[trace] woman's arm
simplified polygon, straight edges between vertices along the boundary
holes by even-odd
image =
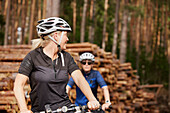
[[[28,79],[28,77],[22,74],[18,74],[16,77],[14,84],[14,93],[18,103],[20,110],[21,113],[33,113],[31,111],[27,109],[27,106],[24,93],[24,86],[26,82]]]
[[[102,105],[102,108],[103,110],[108,109],[111,104],[110,99],[110,97],[109,93],[108,86],[103,86],[102,88],[104,95],[105,100],[105,104]]]
[[[80,70],[76,70],[74,71],[73,71],[71,75],[73,79],[77,85],[81,90],[87,98],[89,100],[88,107],[93,110],[96,109],[98,109],[100,106],[99,102],[98,102],[94,96],[88,83],[85,79]]]

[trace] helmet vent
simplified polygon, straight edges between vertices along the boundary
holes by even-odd
[[[47,21],[52,21],[56,19],[50,19]]]
[[[41,20],[36,23],[41,23],[45,21],[43,20]]]
[[[54,23],[55,22],[47,22],[44,24],[49,25],[50,25]]]
[[[45,32],[45,30],[41,29],[40,30],[41,32]]]
[[[43,26],[44,28],[49,29],[53,27],[54,26]]]
[[[63,25],[63,23],[58,23],[57,22],[56,27]]]

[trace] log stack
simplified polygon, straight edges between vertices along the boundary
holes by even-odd
[[[95,58],[94,69],[99,71],[108,85],[110,94],[111,101],[113,108],[110,112],[113,113],[127,113],[125,112],[132,113],[137,112],[141,113],[145,112],[152,113],[159,113],[159,110],[157,106],[156,95],[154,92],[145,91],[146,87],[141,87],[139,80],[139,75],[138,77],[135,73],[138,71],[132,69],[131,63],[126,63],[120,64],[119,60],[109,52],[105,52],[104,50],[99,48],[97,45],[89,43],[76,43],[74,44],[67,44],[67,49],[66,51],[70,53],[73,57],[78,65],[80,66],[79,57],[79,55],[83,53],[84,52],[90,52],[94,54]],[[0,98],[0,110],[3,110],[16,112],[18,111],[18,107],[16,104],[16,100],[12,91],[14,79],[20,64],[23,59],[27,53],[31,50],[31,46],[27,45],[14,45],[16,46],[12,46],[0,47],[0,65],[1,63],[0,72],[0,94],[2,98]],[[101,88],[98,88],[98,98],[101,103],[104,103],[104,98],[103,93]],[[74,102],[76,98],[76,96],[75,85],[71,91],[70,98],[72,102]],[[29,84],[25,86],[25,90],[26,94],[28,94],[30,90]],[[26,95],[29,108],[30,108],[30,102],[29,95]],[[5,98],[10,100],[11,101],[9,101],[5,103]]]

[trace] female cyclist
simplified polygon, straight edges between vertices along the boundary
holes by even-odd
[[[51,109],[54,110],[60,107],[65,106],[69,106],[72,105],[66,92],[66,87],[69,77],[68,78],[68,72],[74,80],[77,85],[83,92],[89,100],[88,107],[93,110],[99,108],[100,104],[99,103],[94,96],[89,86],[78,67],[70,54],[64,51],[66,49],[66,45],[68,41],[67,33],[71,30],[70,26],[66,21],[61,18],[55,17],[51,17],[49,18],[38,21],[37,30],[38,36],[41,38],[32,40],[32,46],[33,50],[27,54],[21,64],[17,75],[15,80],[14,87],[14,93],[16,97],[20,109],[20,113],[45,113],[45,106],[46,104],[50,105]],[[31,110],[28,110],[25,99],[24,94],[24,89],[23,91],[24,86],[29,78],[31,89],[30,97],[31,99]]]

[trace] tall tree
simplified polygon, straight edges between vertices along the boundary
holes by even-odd
[[[38,0],[38,20],[40,20],[42,18],[41,13],[41,8],[42,2],[41,4],[42,0]]]
[[[128,16],[128,9],[125,8],[123,14],[123,20],[122,24],[123,24],[121,35],[121,39],[120,50],[120,63],[124,63],[126,61],[126,57],[127,43],[127,30]],[[125,0],[125,3],[123,3],[127,5],[128,4],[128,0]]]
[[[107,14],[108,4],[108,0],[105,0],[105,6],[104,15],[104,19],[103,32],[102,44],[102,48],[105,50],[106,42],[107,38],[106,40],[107,36],[106,38],[106,32],[107,18]]]
[[[46,16],[47,4],[47,0],[43,0],[43,13],[42,17],[45,18]]]
[[[11,33],[12,45],[16,44],[15,43],[15,31],[16,33],[15,24],[16,19],[17,5],[17,0],[13,0],[13,5],[11,19],[11,24],[15,26],[13,27]]]
[[[117,42],[118,34],[118,29],[119,15],[119,10],[120,4],[120,0],[117,0],[116,3],[116,8],[115,17],[114,30],[113,44],[112,47],[112,55],[114,56],[116,53]]]
[[[94,0],[91,0],[90,9],[90,20],[91,22],[89,28],[89,34],[88,39],[91,43],[92,38],[91,40],[92,36],[92,23],[93,25],[92,21],[93,17],[94,13],[93,15],[94,5]]]
[[[86,18],[87,4],[88,0],[84,0],[83,13],[81,24],[81,33],[80,42],[84,42],[85,32],[85,26]]]
[[[28,44],[31,44],[31,42],[33,34],[33,28],[34,18],[35,6],[35,2],[37,1],[33,0],[32,0],[31,11],[31,15],[30,19],[31,17],[30,21],[29,34],[29,39]]]
[[[18,36],[18,32],[17,31],[19,26],[19,22],[20,20],[19,19],[21,11],[21,0],[17,0],[18,3],[17,8],[17,14],[15,20],[15,24],[14,28],[16,32],[15,33],[15,39],[14,40],[16,44],[17,42]],[[19,43],[20,43],[20,42],[19,41]]]
[[[7,3],[7,10],[6,19],[5,32],[5,36],[4,45],[7,45],[8,43],[8,34],[9,28],[8,30],[9,25],[10,15],[10,7],[11,3],[10,2],[12,1],[8,0],[6,1]]]
[[[73,3],[73,43],[75,41],[76,27],[76,14],[77,16],[76,11],[76,0],[74,0]]]
[[[90,9],[92,9],[91,14],[92,12],[91,24],[89,28],[89,40],[92,44],[94,41],[95,27],[95,18],[96,6],[95,8],[96,4],[96,0],[91,0],[91,4],[93,4],[92,8]]]
[[[51,16],[58,17],[60,13],[60,0],[46,0],[47,7],[46,8],[46,18],[51,17]]]
[[[22,31],[21,40],[21,44],[24,44],[25,42],[24,38],[25,40],[25,27],[27,14],[28,0],[24,1],[26,0],[23,0],[22,3],[22,14],[21,19],[22,17],[22,24],[21,22],[22,26],[21,24]]]

